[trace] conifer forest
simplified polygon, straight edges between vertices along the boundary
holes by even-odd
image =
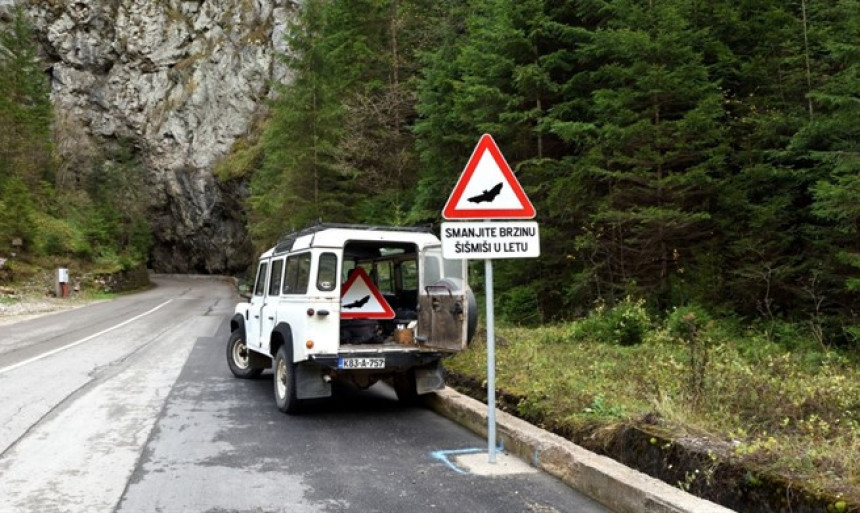
[[[282,86],[261,135],[238,145],[219,170],[223,177],[250,174],[249,227],[262,248],[284,230],[284,221],[298,228],[316,219],[398,224],[437,223],[444,203],[481,133],[492,133],[535,205],[542,232],[542,258],[502,265],[502,309],[515,322],[543,322],[580,316],[598,300],[611,304],[631,295],[659,310],[692,303],[748,317],[814,319],[822,337],[835,343],[855,344],[860,284],[860,129],[860,5],[854,0],[789,2],[670,0],[626,1],[403,1],[330,2],[308,0],[288,35],[293,82]]]

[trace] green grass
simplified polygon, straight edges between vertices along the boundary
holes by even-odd
[[[119,295],[117,293],[100,291],[101,290],[94,290],[90,291],[82,291],[78,297],[85,300],[90,301],[95,301],[110,300],[115,298]]]
[[[625,315],[601,310],[581,321],[538,328],[497,326],[497,387],[518,398],[517,413],[572,432],[623,422],[635,423],[646,416],[659,419],[661,427],[678,436],[688,433],[703,433],[732,449],[722,456],[754,466],[758,470],[780,474],[817,492],[842,495],[860,504],[860,370],[856,356],[848,352],[823,351],[799,330],[786,328],[795,338],[790,344],[729,321],[714,322],[694,309],[671,315],[664,321],[653,321],[646,312],[644,320],[634,302],[627,302]],[[446,362],[451,370],[483,381],[486,376],[486,343],[478,336],[471,349]]]

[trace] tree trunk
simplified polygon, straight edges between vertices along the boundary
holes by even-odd
[[[806,69],[807,93],[808,110],[810,119],[811,122],[814,118],[813,105],[811,96],[812,88],[811,68],[810,59],[810,53],[808,35],[808,22],[806,6],[806,0],[801,0],[802,14],[802,23],[804,42],[805,63]]]

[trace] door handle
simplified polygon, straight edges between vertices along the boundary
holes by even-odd
[[[272,316],[268,316],[267,319],[270,320],[274,320],[274,317]]]
[[[253,316],[256,318],[254,319],[259,319],[260,316],[258,315]]]
[[[316,312],[318,316],[328,316],[330,312],[327,310],[319,310]]]

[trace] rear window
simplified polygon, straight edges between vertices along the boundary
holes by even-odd
[[[337,256],[333,253],[323,253],[319,259],[317,282],[317,288],[321,291],[329,291],[334,290],[337,284]]]
[[[443,258],[443,263],[444,273],[445,277],[456,278],[461,278],[464,272],[463,267],[465,260],[447,259]]]
[[[441,255],[438,256],[429,254],[424,260],[424,274],[425,284],[432,284],[438,282],[442,276],[440,265],[441,259]]]
[[[424,285],[430,285],[444,278],[463,278],[465,261],[461,260],[443,259],[440,247],[429,248],[425,253],[424,264]]]

